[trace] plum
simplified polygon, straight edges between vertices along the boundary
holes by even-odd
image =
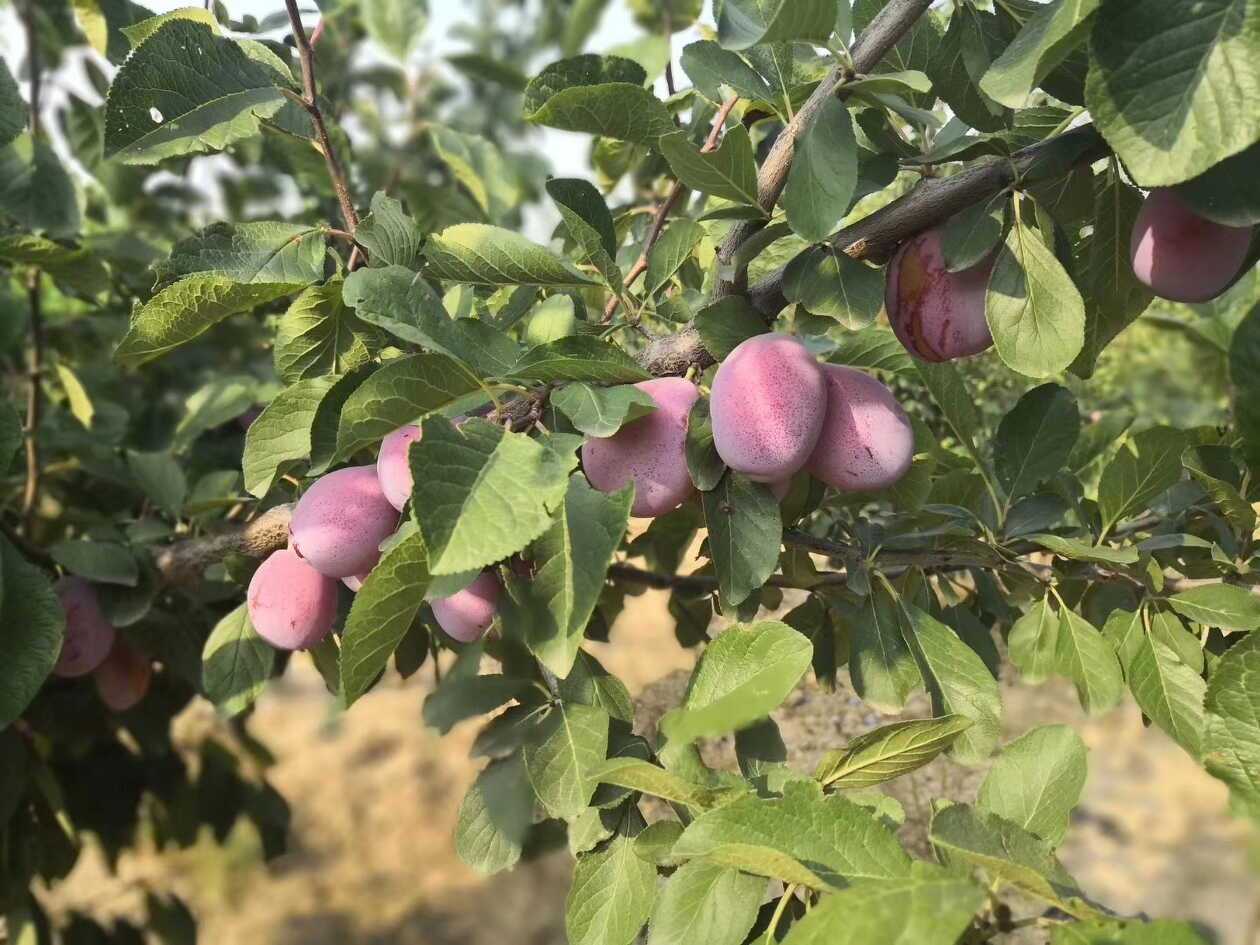
[[[261,637],[277,649],[292,650],[310,648],[324,639],[331,631],[337,612],[337,589],[335,580],[320,573],[291,548],[274,551],[254,573],[248,589],[247,604],[251,622]]]
[[[382,491],[375,466],[347,467],[325,475],[318,479],[299,500],[293,512],[290,528],[293,550],[324,576],[339,578],[363,574],[371,570],[380,557],[379,546],[398,526],[398,512]]]
[[[459,642],[470,643],[480,639],[491,625],[497,613],[500,590],[499,578],[490,570],[485,570],[465,588],[450,596],[431,600],[431,606],[437,622],[448,635]]]
[[[133,707],[141,701],[149,689],[153,673],[153,667],[149,658],[136,650],[120,637],[116,641],[107,658],[94,672],[94,681],[100,698],[113,712],[123,712]]]
[[[1235,279],[1247,258],[1254,228],[1226,226],[1198,216],[1173,189],[1155,189],[1150,192],[1137,216],[1132,230],[1130,249],[1134,275],[1155,294],[1166,299],[1182,302],[1204,302],[1221,294]]]
[[[721,364],[713,381],[710,405],[714,445],[726,466],[756,481],[769,482],[789,478],[804,465],[814,447],[823,424],[826,401],[825,385],[817,360],[801,342],[788,335],[769,333],[750,338],[735,347]]]
[[[116,638],[116,631],[103,612],[96,594],[90,582],[78,576],[64,576],[56,582],[55,591],[65,615],[65,632],[62,647],[53,671],[54,675],[67,678],[84,676],[97,668],[108,656]]]
[[[684,378],[666,377],[639,382],[633,386],[651,396],[658,407],[651,413],[626,424],[610,437],[590,437],[584,442],[581,453],[583,468],[591,485],[602,492],[615,492],[633,481],[635,492],[631,513],[634,517],[655,517],[673,510],[691,495],[694,489],[687,466],[685,450],[689,413],[700,393],[695,385]]]
[[[396,510],[401,511],[411,496],[413,481],[408,454],[411,443],[419,441],[423,432],[418,425],[406,425],[389,434],[383,441],[379,452],[376,469],[382,491],[386,498]]]
[[[348,576],[341,579],[342,583],[352,592],[357,594],[361,589],[368,576],[368,572],[360,575]]]
[[[827,411],[825,423],[807,468],[817,479],[839,490],[854,492],[879,490],[894,484],[909,468],[914,450],[914,434],[908,418],[887,387],[869,375],[850,367],[823,364],[827,390]]]
[[[996,259],[996,251],[972,267],[957,273],[947,270],[939,230],[929,230],[903,244],[889,265],[885,289],[885,309],[893,331],[906,349],[917,358],[930,362],[941,362],[981,353],[993,345],[993,339],[985,316],[985,298],[988,281]]]

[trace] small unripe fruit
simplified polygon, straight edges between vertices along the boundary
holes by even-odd
[[[53,669],[54,675],[67,678],[83,676],[95,670],[107,657],[115,642],[116,632],[104,614],[92,585],[86,580],[77,576],[66,576],[56,582],[55,591],[65,615],[65,633],[59,657]]]
[[[398,510],[385,498],[374,466],[360,466],[342,469],[325,475],[316,481],[299,500],[293,512],[290,529],[293,549],[321,574],[337,579],[369,572],[380,557],[379,546],[398,526]]]
[[[1219,296],[1235,279],[1247,258],[1253,231],[1253,227],[1230,227],[1200,217],[1171,189],[1155,189],[1150,192],[1135,221],[1131,237],[1131,261],[1135,276],[1155,294],[1166,299],[1182,302],[1203,302]]]
[[[116,641],[108,657],[94,672],[94,680],[100,698],[113,712],[124,712],[139,703],[148,692],[153,674],[153,667],[149,658],[136,650],[119,637]]]
[[[408,455],[411,443],[420,441],[422,432],[418,425],[407,425],[396,430],[383,439],[378,456],[376,470],[382,492],[386,498],[396,510],[401,511],[411,496],[413,485],[413,478]]]
[[[909,469],[914,451],[914,434],[908,418],[887,387],[862,371],[839,365],[823,365],[827,389],[827,417],[807,468],[817,479],[839,490],[857,492],[883,489],[897,482]]]
[[[448,635],[459,642],[470,643],[480,639],[492,624],[497,613],[500,584],[498,579],[492,571],[486,570],[476,577],[469,586],[448,597],[431,600],[431,606],[437,622]]]
[[[929,230],[903,244],[888,267],[885,290],[885,310],[894,333],[912,355],[929,362],[941,362],[980,353],[991,347],[993,340],[985,315],[985,298],[988,282],[996,257],[995,252],[971,268],[958,272],[947,270],[939,230]]]
[[[676,508],[695,491],[686,463],[685,444],[690,410],[699,396],[696,386],[683,378],[668,377],[639,382],[633,386],[652,397],[658,407],[651,413],[624,425],[612,437],[589,437],[583,445],[581,454],[583,468],[588,479],[595,488],[604,492],[616,492],[632,481],[636,489],[631,514],[637,517],[656,517]]]
[[[271,554],[255,572],[248,587],[247,606],[252,624],[261,637],[276,648],[290,650],[310,648],[324,639],[331,631],[337,612],[337,581],[318,572],[292,549],[282,549]]]
[[[823,377],[817,360],[802,343],[791,336],[771,333],[747,339],[730,352],[715,374],[710,402],[714,447],[726,465],[756,481],[768,482],[789,478],[803,466],[813,449],[824,419],[825,399]]]

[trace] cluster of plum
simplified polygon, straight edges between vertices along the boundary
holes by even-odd
[[[54,675],[64,678],[77,678],[91,674],[100,698],[114,712],[123,712],[138,704],[148,691],[153,673],[152,662],[119,635],[104,613],[95,590],[90,582],[79,576],[67,575],[57,581],[55,591],[65,616],[65,632],[62,648],[53,670]]]

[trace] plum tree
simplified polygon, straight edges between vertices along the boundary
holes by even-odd
[[[291,527],[292,549],[319,572],[329,577],[341,578],[369,572],[379,558],[379,546],[397,527],[398,511],[385,496],[374,466],[358,466],[341,469],[322,476],[304,493],[294,509]]]
[[[376,470],[381,489],[385,497],[395,509],[401,512],[411,495],[413,484],[413,479],[408,453],[411,443],[421,440],[422,430],[418,425],[406,425],[390,433],[382,442],[378,456]]]
[[[319,572],[292,548],[276,550],[258,567],[250,581],[247,594],[248,613],[252,624],[260,636],[277,648],[287,650],[306,649],[319,643],[331,632],[337,611],[337,581]]]
[[[1169,300],[1192,303],[1208,301],[1220,295],[1237,277],[1248,255],[1254,228],[1227,226],[1202,217],[1195,213],[1173,188],[1156,188],[1149,193],[1133,225],[1130,243],[1130,254],[1134,275],[1155,294]]]
[[[470,643],[480,639],[493,623],[498,610],[498,601],[501,588],[500,581],[492,570],[484,570],[466,587],[452,595],[431,600],[433,614],[441,628],[451,637],[459,642]]]
[[[711,411],[714,446],[726,465],[756,481],[767,482],[789,478],[805,464],[822,428],[826,399],[822,373],[816,359],[800,341],[789,335],[771,333],[748,338],[731,351],[719,368],[712,384]]]
[[[116,712],[123,712],[136,706],[148,692],[153,674],[152,661],[119,636],[106,659],[92,674],[98,694],[107,707]]]
[[[822,365],[826,381],[826,419],[807,467],[810,473],[826,484],[846,492],[873,491],[886,488],[899,480],[909,468],[914,450],[913,429],[906,414],[889,389],[870,375],[849,366]]]
[[[61,650],[53,672],[60,677],[79,677],[92,672],[106,659],[115,641],[116,631],[105,615],[92,584],[82,577],[70,575],[57,580],[55,590],[65,616],[65,634]]]
[[[968,269],[952,272],[947,268],[940,230],[932,229],[906,241],[889,264],[885,286],[885,310],[894,333],[911,355],[929,362],[941,362],[981,353],[993,345],[993,338],[986,319],[985,304],[987,285],[996,257],[995,252]]]
[[[651,396],[657,407],[652,412],[626,424],[610,437],[590,437],[584,442],[581,452],[583,470],[593,487],[605,492],[615,492],[633,482],[635,491],[631,514],[637,517],[657,517],[675,509],[693,493],[694,487],[686,464],[685,445],[690,410],[700,394],[695,385],[684,378],[666,377],[636,383],[635,387]]]

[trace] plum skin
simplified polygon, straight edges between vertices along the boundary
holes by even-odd
[[[148,657],[134,649],[120,636],[116,640],[107,659],[94,671],[93,676],[98,694],[107,707],[115,712],[124,712],[138,704],[148,692],[153,674],[153,666]]]
[[[1172,301],[1192,303],[1208,301],[1218,296],[1232,283],[1246,261],[1254,228],[1226,226],[1200,217],[1172,189],[1162,188],[1150,192],[1135,220],[1131,235],[1130,250],[1132,268],[1136,278],[1156,295]]]
[[[71,575],[60,578],[53,586],[65,616],[65,632],[59,657],[53,669],[53,675],[65,678],[81,677],[93,671],[105,661],[115,643],[116,631],[103,612],[95,591],[90,582],[81,577]]]
[[[393,507],[401,512],[412,493],[413,477],[409,461],[409,446],[421,439],[422,431],[418,425],[405,425],[386,436],[381,445],[376,466],[376,470],[382,492]]]
[[[370,571],[380,557],[379,546],[397,528],[398,512],[383,494],[374,465],[343,468],[318,479],[299,500],[292,515],[290,530],[292,549],[324,576],[338,578],[359,575]]]
[[[255,572],[250,582],[247,595],[248,612],[253,626],[260,636],[275,648],[287,650],[307,649],[321,642],[331,631],[337,612],[337,581],[318,572],[292,549],[281,549],[271,554]]]
[[[461,643],[471,643],[480,639],[490,627],[497,613],[501,582],[491,570],[484,570],[465,588],[448,597],[436,598],[430,602],[436,620],[446,634]]]
[[[806,463],[823,425],[825,408],[825,388],[819,363],[803,344],[789,335],[769,333],[747,339],[732,350],[720,366],[714,378],[710,401],[714,445],[725,465],[755,481],[768,482],[789,478]]]
[[[989,278],[996,260],[996,251],[966,270],[951,273],[946,267],[940,230],[929,230],[902,244],[889,266],[885,288],[885,310],[894,333],[910,354],[924,361],[941,362],[978,354],[992,346],[993,340],[985,313],[985,300]]]
[[[635,492],[631,513],[634,517],[655,517],[674,510],[694,492],[685,456],[685,446],[690,410],[699,396],[698,388],[685,378],[663,377],[636,383],[635,387],[651,396],[658,406],[654,411],[626,424],[610,437],[588,437],[581,448],[583,470],[593,487],[606,493],[618,491],[633,481]]]
[[[829,364],[823,365],[827,386],[827,416],[816,447],[806,466],[810,473],[829,486],[845,492],[862,492],[883,489],[897,482],[909,469],[914,451],[914,434],[909,419],[888,388],[874,378],[854,368]]]

